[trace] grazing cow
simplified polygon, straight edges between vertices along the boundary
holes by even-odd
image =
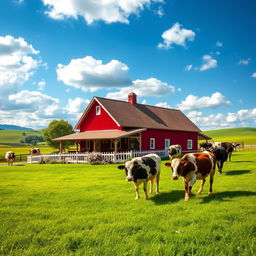
[[[224,147],[217,147],[219,148],[212,149],[212,151],[211,152],[215,155],[217,163],[218,169],[218,171],[221,175],[222,171],[223,165],[226,160],[227,162],[228,157],[228,153]]]
[[[139,186],[142,182],[143,184],[143,188],[145,193],[146,199],[147,200],[148,199],[147,186],[148,181],[150,181],[150,193],[154,192],[153,191],[153,182],[157,183],[156,184],[156,194],[160,193],[159,192],[159,187],[160,169],[161,159],[158,155],[154,154],[149,154],[142,157],[133,158],[132,160],[125,163],[125,165],[119,165],[118,168],[121,169],[125,169],[126,175],[126,180],[130,182],[132,180],[135,187],[136,196],[135,198],[136,200],[140,198],[139,193]]]
[[[215,155],[210,152],[203,152],[201,153],[192,153],[186,154],[180,159],[175,159],[170,163],[166,163],[165,165],[172,168],[172,176],[173,180],[177,180],[181,175],[183,179],[185,184],[185,201],[190,200],[190,192],[196,180],[201,179],[201,185],[197,193],[197,194],[201,194],[207,176],[210,174],[210,185],[209,194],[212,194],[212,189],[213,179],[215,172],[216,160]]]
[[[30,155],[40,155],[40,149],[38,148],[34,148],[29,151]]]
[[[228,160],[231,161],[232,152],[235,150],[234,143],[226,142],[216,142],[218,143],[213,143],[213,148],[216,148],[221,147],[225,148],[228,153]],[[235,145],[239,145],[241,144],[237,144]]]
[[[181,158],[182,156],[182,150],[181,146],[177,144],[178,145],[171,145],[168,149],[168,154],[171,161],[175,158]]]
[[[208,150],[212,147],[212,143],[211,143],[205,142],[207,143],[200,143],[200,151],[203,151]]]
[[[15,153],[11,151],[8,151],[5,156],[6,160],[8,164],[8,166],[12,166],[15,159]]]

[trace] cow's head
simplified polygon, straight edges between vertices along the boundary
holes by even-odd
[[[124,168],[126,175],[126,180],[129,181],[134,181],[134,177],[136,170],[140,169],[142,168],[140,164],[136,161],[131,160],[131,161],[126,162],[125,165],[119,165],[118,168],[119,169],[123,170]]]
[[[189,161],[181,159],[176,158],[171,161],[171,163],[166,163],[165,166],[173,168],[172,169],[172,179],[174,180],[178,180],[179,176],[184,176],[185,178],[187,171],[188,173],[188,168],[190,168],[191,163]]]

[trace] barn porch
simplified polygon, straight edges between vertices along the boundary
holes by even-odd
[[[62,152],[62,143],[65,141],[73,141],[76,145],[76,152],[115,152],[115,153],[123,151],[129,151],[133,150],[140,151],[141,149],[141,133],[146,130],[144,127],[143,129],[123,130],[109,130],[89,131],[81,132],[68,135],[53,139],[54,141],[58,141],[60,146],[59,147],[59,151]]]

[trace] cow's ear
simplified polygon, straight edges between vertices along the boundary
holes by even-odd
[[[181,165],[186,166],[189,164],[189,161],[185,160],[183,160],[179,163],[181,163]]]
[[[168,163],[165,163],[166,168],[167,167],[171,167],[171,163],[170,162],[166,162]]]
[[[118,169],[122,170],[126,168],[125,167],[124,165],[120,165],[119,164]]]

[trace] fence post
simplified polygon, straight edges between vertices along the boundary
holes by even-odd
[[[78,152],[76,152],[76,165],[78,162]]]
[[[117,153],[113,152],[113,162],[116,163],[116,154]]]

